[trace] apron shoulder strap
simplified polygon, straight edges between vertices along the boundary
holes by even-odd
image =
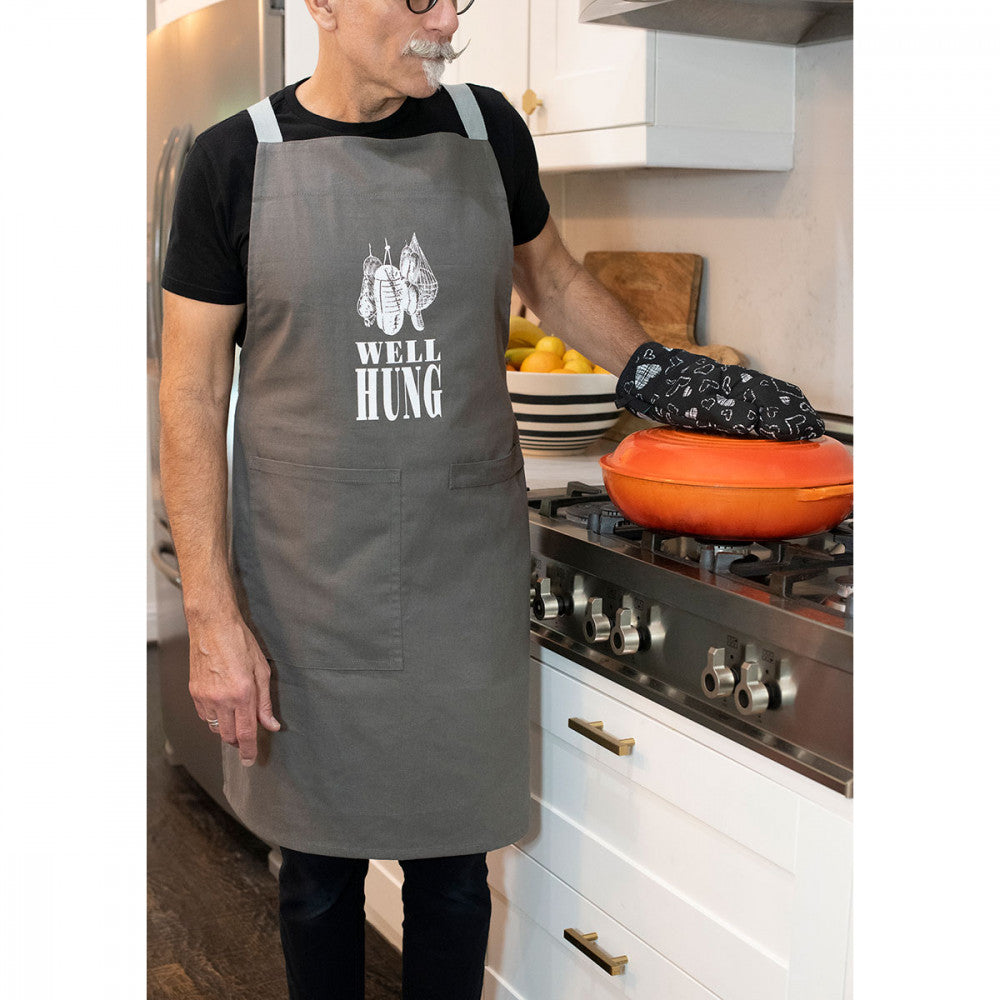
[[[488,136],[482,113],[477,101],[470,88],[466,84],[444,85],[453,100],[469,139],[480,140],[486,140]]]
[[[264,99],[247,109],[252,119],[259,143],[271,142],[282,142],[283,138],[269,97],[265,97]]]
[[[470,88],[465,84],[445,85],[457,109],[468,137],[475,140],[486,140],[488,136],[482,113]],[[258,142],[282,142],[283,138],[269,97],[267,97],[247,109],[253,122]]]

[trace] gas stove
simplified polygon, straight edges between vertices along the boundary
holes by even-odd
[[[726,541],[652,532],[626,520],[601,487],[571,481],[565,488],[528,491],[532,563],[531,595],[532,631],[535,641],[851,798],[853,793],[853,522],[847,521],[828,532],[799,539]]]

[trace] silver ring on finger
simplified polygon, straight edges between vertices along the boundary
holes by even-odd
[[[206,720],[209,726],[214,728],[219,726],[219,719],[212,719],[210,720]]]

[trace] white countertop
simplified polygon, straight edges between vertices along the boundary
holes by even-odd
[[[524,458],[526,479],[528,489],[535,489],[565,487],[568,482],[574,480],[590,485],[600,486],[603,482],[602,472],[598,461],[601,456],[614,450],[618,442],[600,439],[583,452],[575,455],[534,456],[526,454]]]

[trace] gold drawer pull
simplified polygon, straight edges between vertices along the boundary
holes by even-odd
[[[565,928],[563,937],[580,950],[610,975],[614,976],[623,974],[628,960],[628,955],[614,956],[610,955],[595,943],[598,936],[597,932],[583,933],[573,928]]]
[[[538,108],[543,106],[543,102],[533,90],[529,88],[524,93],[522,97],[522,108],[529,117]]]
[[[619,756],[631,754],[635,742],[634,738],[619,739],[603,732],[603,721],[588,722],[580,718],[572,717],[568,721],[569,727],[602,747]]]

